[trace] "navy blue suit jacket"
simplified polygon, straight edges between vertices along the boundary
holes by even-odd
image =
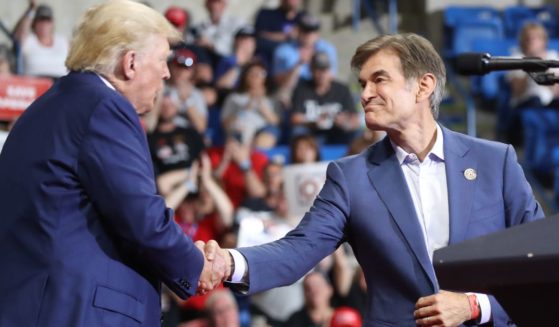
[[[249,263],[249,292],[253,293],[294,282],[345,241],[349,241],[364,272],[368,287],[368,313],[363,326],[416,326],[413,317],[415,303],[420,297],[438,292],[439,286],[426,247],[421,229],[405,179],[389,139],[385,139],[360,154],[335,161],[328,166],[326,183],[309,211],[298,226],[284,238],[276,242],[256,247],[239,249]],[[449,201],[450,237],[451,244],[543,217],[543,212],[536,201],[519,165],[513,148],[504,144],[476,139],[442,128],[444,136],[444,149]],[[494,298],[490,297],[493,318],[496,326],[507,326],[509,319]],[[464,177],[464,171],[469,168],[477,170],[477,179],[469,180]]]
[[[160,324],[160,281],[164,282],[180,296],[186,298],[195,292],[203,263],[203,255],[174,223],[172,212],[156,192],[151,161],[145,135],[133,106],[125,97],[107,87],[96,74],[73,72],[61,79],[27,109],[14,126],[0,156],[0,326],[155,326]]]

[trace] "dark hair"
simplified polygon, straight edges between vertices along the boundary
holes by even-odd
[[[243,93],[248,91],[248,75],[251,69],[255,67],[259,67],[263,69],[263,70],[267,72],[267,68],[265,64],[261,60],[257,59],[253,59],[242,67],[241,73],[239,79],[239,84],[237,90],[238,92]],[[267,86],[267,79],[265,79],[266,88]]]
[[[315,150],[316,154],[316,160],[317,162],[321,161],[320,149],[318,144],[314,136],[309,134],[301,134],[292,138],[292,139],[290,143],[290,150],[291,162],[295,164],[301,162],[295,161],[296,149],[299,143],[304,142],[306,142],[311,145],[311,147]]]

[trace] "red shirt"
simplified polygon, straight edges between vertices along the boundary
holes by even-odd
[[[246,190],[244,173],[234,161],[232,161],[226,168],[222,177],[223,185],[224,190],[231,200],[235,209],[239,207],[246,197],[247,194]],[[267,165],[268,159],[266,155],[256,151],[252,151],[250,158],[252,166],[252,170],[262,181],[265,167]],[[213,168],[214,169],[218,166],[223,157],[224,151],[224,147],[213,147],[208,150],[208,154]]]

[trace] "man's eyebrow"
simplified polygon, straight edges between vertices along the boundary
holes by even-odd
[[[375,71],[370,74],[369,75],[367,79],[373,79],[379,76],[382,76],[389,77],[389,72],[383,69],[378,69],[380,70]],[[359,83],[364,83],[365,79],[359,77],[358,80]]]

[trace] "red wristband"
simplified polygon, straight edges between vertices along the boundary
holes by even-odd
[[[481,311],[478,303],[477,296],[474,294],[467,294],[470,306],[471,311],[471,315],[470,320],[476,320],[480,317]]]

